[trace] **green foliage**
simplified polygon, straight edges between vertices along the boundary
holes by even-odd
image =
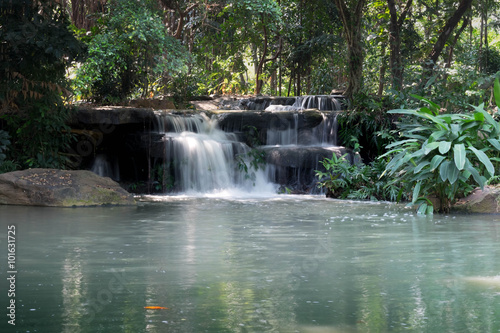
[[[393,117],[387,116],[386,111],[389,100],[371,96],[360,98],[355,108],[341,112],[337,117],[339,128],[340,145],[353,149],[362,155],[363,160],[367,161],[371,161],[385,152],[385,146],[394,140],[395,130],[393,123]]]
[[[399,184],[383,174],[386,167],[386,162],[382,159],[376,160],[367,165],[363,164],[352,164],[343,156],[339,158],[334,153],[331,159],[325,158],[321,163],[326,171],[316,170],[316,175],[319,179],[318,186],[324,188],[328,191],[327,196],[335,198],[345,199],[368,200],[376,201],[380,200],[387,201],[399,201],[404,194]]]
[[[236,161],[239,171],[245,173],[245,179],[249,179],[255,182],[256,178],[255,170],[256,172],[261,168],[263,168],[266,163],[265,158],[266,157],[265,152],[257,149],[252,149],[244,154],[239,155],[235,157]]]
[[[11,171],[18,168],[37,167],[65,168],[66,159],[63,154],[72,137],[66,124],[69,112],[64,103],[69,94],[65,77],[66,69],[72,61],[78,60],[82,50],[82,46],[68,29],[69,22],[65,11],[57,2],[44,0],[35,2],[21,1],[4,2],[0,10],[0,40],[1,46],[0,63],[0,119],[4,129],[10,133],[12,143],[2,166],[2,171]]]
[[[100,102],[111,102],[123,99],[134,93],[140,92],[143,98],[162,88],[163,78],[186,69],[187,55],[179,42],[168,34],[158,10],[153,1],[140,2],[132,0],[110,1],[110,11],[100,20],[103,27],[97,35],[88,43],[88,59],[77,71],[77,77],[74,83],[77,90],[83,98],[87,98]]]
[[[11,148],[8,153],[8,158],[21,168],[55,168],[59,169],[67,167],[68,158],[64,153],[69,150],[73,138],[70,127],[66,125],[70,115],[70,111],[63,105],[58,106],[50,102],[45,98],[33,102],[33,105],[25,112],[18,112],[1,116],[6,122],[7,128],[11,129],[12,137],[12,143]]]
[[[216,56],[212,64],[212,68],[208,75],[201,73],[197,76],[198,80],[198,92],[202,94],[212,94],[216,93],[225,94],[247,94],[252,87],[253,86],[244,80],[244,75],[247,70],[243,62],[241,54],[235,54],[237,55],[224,57],[220,56]]]
[[[161,162],[155,164],[151,170],[151,174],[152,180],[151,178],[152,190],[155,192],[159,192],[163,193],[167,191],[172,189],[174,185],[173,180],[169,172],[169,165],[165,165]]]
[[[484,104],[474,107],[474,111],[470,114],[440,114],[439,106],[431,101],[418,97],[429,105],[415,110],[406,109],[390,110],[389,114],[400,114],[410,116],[399,124],[401,135],[401,140],[387,146],[390,151],[383,155],[391,157],[391,161],[387,166],[387,174],[394,177],[404,183],[407,191],[412,191],[412,204],[418,204],[420,213],[432,212],[433,206],[429,199],[433,197],[437,198],[439,203],[437,210],[443,212],[449,211],[451,205],[456,199],[465,195],[477,185],[483,188],[489,178],[495,176],[495,168],[493,163],[497,163],[500,150],[500,124],[484,108]]]
[[[486,74],[491,75],[495,74],[500,71],[500,52],[498,49],[494,48],[490,48],[485,50],[481,53],[481,55],[480,60],[483,65],[483,70]]]
[[[181,105],[185,105],[191,98],[197,95],[197,78],[195,75],[187,73],[179,73],[172,76],[168,79],[165,90],[169,92],[173,98],[178,108]]]
[[[7,131],[0,130],[0,168],[4,162],[6,158],[5,152],[8,150],[8,146],[11,144],[10,139],[9,141],[10,136]]]

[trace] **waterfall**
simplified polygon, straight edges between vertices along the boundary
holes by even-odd
[[[216,191],[224,191],[232,189],[243,189],[248,191],[269,190],[271,185],[266,181],[262,170],[254,170],[250,168],[251,163],[250,148],[244,143],[237,140],[236,134],[224,132],[218,128],[216,122],[203,114],[189,116],[169,115],[159,115],[159,130],[162,131],[164,146],[163,173],[173,181],[171,185],[177,192],[189,192],[206,193]]]
[[[97,154],[92,165],[90,170],[96,174],[103,177],[108,177],[116,181],[120,180],[119,164],[113,159],[104,154]]]
[[[293,116],[293,120],[288,124],[287,128],[282,130],[271,128],[267,130],[267,134],[266,145],[298,145],[298,124],[299,114],[294,112]]]
[[[295,102],[293,106],[299,109],[317,109],[321,111],[337,110],[341,110],[342,108],[337,96],[327,95],[311,95],[309,96],[301,96],[297,97]]]
[[[321,124],[313,129],[314,136],[317,140],[317,144],[321,146],[337,146],[337,138],[338,128],[337,113],[326,113],[322,113],[323,120]]]

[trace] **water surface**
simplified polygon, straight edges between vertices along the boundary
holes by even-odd
[[[137,207],[75,208],[70,209],[0,206],[0,297],[3,310],[0,332],[435,332],[499,332],[500,325],[500,216],[449,216],[419,217],[397,204],[348,202],[304,196],[229,199],[179,196],[175,197],[151,197]],[[16,225],[16,326],[8,325],[7,266],[7,227]],[[161,306],[169,309],[149,310],[145,306]]]

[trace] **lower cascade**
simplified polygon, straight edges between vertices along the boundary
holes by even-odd
[[[203,114],[186,117],[171,115],[160,116],[159,122],[165,126],[160,132],[163,136],[164,147],[163,172],[171,187],[176,191],[183,192],[201,192],[220,191],[236,187],[241,188],[250,188],[260,181],[260,185],[266,185],[262,171],[256,170],[252,177],[248,175],[248,166],[246,173],[243,168],[250,162],[247,155],[250,151],[250,147],[244,143],[237,140],[236,134],[225,132],[217,128],[216,123]]]

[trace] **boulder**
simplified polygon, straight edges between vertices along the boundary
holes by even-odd
[[[32,169],[5,173],[0,175],[0,204],[19,205],[46,206],[65,207],[88,206],[115,205],[134,205],[135,201],[132,195],[119,186],[119,184],[109,178],[99,176],[89,171],[83,170]]]
[[[500,186],[485,186],[483,190],[478,188],[474,190],[471,194],[464,198],[456,202],[452,207],[452,211],[457,212],[469,213],[490,214],[496,214],[500,213]]]

